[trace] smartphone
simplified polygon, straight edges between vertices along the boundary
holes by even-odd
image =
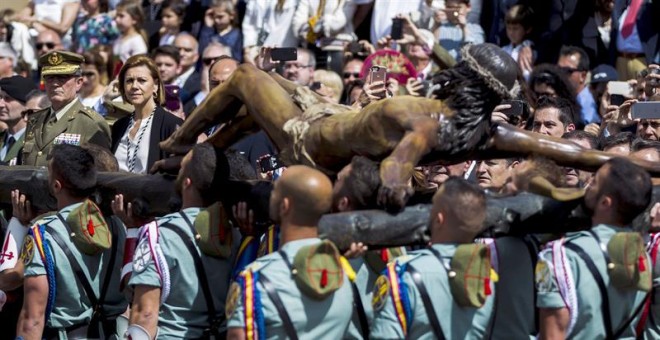
[[[273,48],[271,51],[271,59],[274,61],[296,61],[297,59],[297,48]]]
[[[179,111],[181,103],[180,98],[180,87],[176,85],[164,85],[165,95],[165,108],[171,111]]]
[[[660,119],[660,101],[649,101],[645,102],[637,102],[632,105],[631,111],[631,115],[633,119]]]
[[[613,105],[619,106],[623,104],[625,101],[626,100],[624,96],[619,94],[613,94],[615,95],[610,95],[610,104]]]
[[[506,116],[515,116],[520,117],[523,113],[523,108],[524,102],[521,100],[507,100],[501,102],[502,105],[507,104],[511,106],[511,108],[503,110],[501,110],[503,114],[504,113],[508,115]]]
[[[382,81],[384,84],[386,80],[386,76],[387,68],[383,66],[379,66],[375,65],[370,68],[370,76],[371,74],[370,80],[370,84],[378,81]]]
[[[277,155],[271,155],[273,156],[266,157],[259,160],[259,166],[262,173],[264,173],[275,170],[284,166],[280,161]]]
[[[386,73],[387,69],[386,68],[382,66],[377,66],[375,65],[370,68],[370,84],[375,83],[373,82],[383,81],[383,85],[379,88],[386,88]],[[383,93],[382,98],[385,98],[387,94],[383,90],[384,94]]]
[[[404,22],[402,18],[394,18],[392,19],[391,36],[392,40],[398,40],[403,38],[403,22]]]
[[[633,89],[631,85],[627,82],[617,81],[611,81],[607,83],[607,91],[610,96],[610,105],[620,105],[624,102],[626,98],[633,98]]]
[[[347,50],[353,54],[358,54],[362,49],[361,45],[357,42],[352,42],[348,44],[347,49]]]

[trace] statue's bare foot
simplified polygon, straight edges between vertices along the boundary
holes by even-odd
[[[398,212],[404,208],[406,203],[413,193],[413,189],[408,185],[383,185],[380,189],[378,195],[378,204],[383,207],[389,212]]]
[[[184,139],[179,137],[177,131],[166,140],[159,143],[161,149],[170,154],[180,155],[184,155],[191,150],[196,143],[196,141],[187,142],[180,140]]]

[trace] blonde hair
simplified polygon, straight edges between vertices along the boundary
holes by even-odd
[[[315,70],[313,75],[314,81],[319,82],[325,86],[330,88],[334,91],[335,97],[338,101],[341,96],[343,92],[343,81],[341,77],[335,72],[321,69],[322,70]]]
[[[236,10],[235,6],[232,0],[213,0],[210,7],[213,8],[217,8],[225,12],[233,17],[232,21],[231,22],[231,26],[235,27],[239,27],[238,18],[239,20]]]

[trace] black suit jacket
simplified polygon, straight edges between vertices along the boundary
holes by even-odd
[[[637,15],[636,26],[644,51],[647,63],[656,63],[660,62],[660,52],[658,48],[658,39],[659,31],[657,21],[660,17],[660,1],[656,0],[642,0],[644,1]],[[610,60],[614,65],[618,52],[616,48],[616,43],[618,36],[620,22],[619,18],[629,5],[632,0],[616,0],[612,15],[612,27],[610,49]]]
[[[184,105],[193,99],[196,94],[201,90],[201,76],[199,72],[195,70],[188,78],[184,84],[182,90],[180,94],[181,101]]]
[[[166,111],[160,106],[155,109],[151,130],[149,145],[149,151],[147,163],[147,169],[150,169],[156,161],[166,158],[168,154],[161,150],[159,146],[159,142],[166,140],[177,128],[183,124],[183,120]],[[112,127],[112,153],[116,152],[120,141],[128,128],[130,123],[131,115],[117,120]]]

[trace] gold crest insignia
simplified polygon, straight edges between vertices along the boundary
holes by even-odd
[[[228,320],[234,312],[237,306],[239,298],[241,294],[241,289],[239,283],[233,282],[229,290],[229,294],[225,306],[225,311],[226,319]]]
[[[20,256],[20,258],[23,262],[25,265],[29,264],[32,260],[34,253],[34,240],[32,236],[29,235],[25,237],[25,238]]]
[[[57,53],[53,53],[48,57],[48,61],[52,66],[56,66],[62,63],[63,59],[61,55]]]
[[[374,311],[379,311],[384,307],[388,297],[390,287],[389,282],[386,276],[382,275],[378,277],[375,283],[375,288],[373,293],[372,302],[372,306]]]

